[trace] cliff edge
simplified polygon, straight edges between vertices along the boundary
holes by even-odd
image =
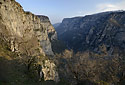
[[[31,68],[34,66],[40,65],[42,67],[41,72],[45,73],[44,74],[44,80],[52,80],[57,81],[59,80],[57,71],[56,70],[56,65],[46,56],[53,56],[54,54],[51,47],[51,40],[56,39],[56,33],[49,20],[45,23],[44,24],[41,20],[48,17],[43,16],[40,18],[30,12],[25,12],[20,4],[18,3],[14,0],[0,0],[0,40],[2,41],[1,44],[4,49],[5,46],[9,49],[5,49],[7,53],[8,51],[11,53],[17,54],[17,57],[9,56],[9,60],[17,60],[24,64],[28,70],[32,69],[34,71],[36,71]],[[0,58],[4,58],[6,59],[4,55],[3,54]],[[5,45],[2,44],[4,43]],[[46,63],[43,62],[48,62]],[[49,63],[49,65],[47,64],[48,63]],[[50,35],[51,33],[51,37]],[[49,68],[46,68],[47,67]]]

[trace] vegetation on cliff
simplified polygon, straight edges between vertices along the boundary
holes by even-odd
[[[62,42],[57,39],[57,34],[54,28],[51,24],[47,16],[39,15],[35,15],[30,12],[25,12],[20,4],[13,0],[1,0],[0,3],[0,85],[113,85],[124,85],[125,81],[125,28],[125,12],[109,12],[96,14],[83,17],[77,17],[69,19],[64,19],[62,23],[56,27],[60,29],[56,29],[59,37],[63,42]]]

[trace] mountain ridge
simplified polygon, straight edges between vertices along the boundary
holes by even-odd
[[[56,29],[59,40],[63,41],[70,50],[66,50],[61,57],[60,63],[61,63],[65,66],[63,66],[59,68],[63,69],[62,74],[64,71],[66,75],[60,75],[66,80],[72,83],[76,83],[76,85],[113,85],[111,84],[118,85],[124,85],[125,79],[124,71],[125,63],[124,64],[125,58],[125,11],[117,11],[115,12],[108,12],[100,13],[92,15],[88,15],[84,17],[76,17],[64,19],[62,22]]]
[[[48,17],[43,15],[34,15],[33,13],[24,11],[21,5],[14,0],[1,0],[0,3],[0,84],[3,85],[16,85],[14,84],[21,85],[124,85],[125,79],[125,48],[125,11],[115,12],[111,12],[101,13],[93,15],[88,15],[84,17],[77,17],[69,19],[64,19],[62,23],[58,27],[60,28],[55,30],[50,21]],[[69,49],[66,48],[63,42],[62,42],[57,39],[63,40]]]
[[[91,44],[95,42],[95,41],[92,42],[93,39],[91,38],[97,38],[97,37],[102,35],[102,39],[103,38],[108,35],[104,33],[108,33],[108,29],[110,31],[112,27],[107,27],[110,29],[105,28],[106,25],[116,26],[117,27],[113,29],[121,28],[122,31],[123,29],[124,31],[123,27],[120,27],[120,26],[121,20],[120,22],[121,17],[124,17],[124,15],[125,11],[116,11],[112,12],[108,12],[100,13],[92,15],[88,15],[84,17],[79,17],[64,19],[61,24],[60,27],[55,28],[58,34],[58,38],[63,41],[67,43],[68,41],[69,43],[69,45],[73,43],[73,39],[74,39],[74,43],[76,38],[77,39],[80,40],[78,41],[84,44],[84,46],[90,45]],[[116,19],[119,17],[120,18],[118,23]],[[68,47],[72,47],[71,48],[75,46],[75,43],[74,44],[74,45]],[[64,36],[68,36],[70,38],[68,38]],[[92,44],[95,45],[100,45],[98,44]],[[81,43],[76,43],[76,44],[80,44]],[[122,24],[121,26],[125,26]],[[124,18],[123,19],[122,21],[124,21]],[[99,42],[98,40],[96,43]],[[82,45],[83,44],[79,45],[82,46]],[[124,23],[125,22],[121,22],[123,23]],[[101,30],[100,32],[98,31]],[[102,33],[104,34],[99,34]],[[124,38],[123,40],[124,43]],[[77,47],[80,48],[82,47]],[[122,36],[124,37],[124,35]],[[77,40],[75,41],[77,42]],[[96,37],[93,37],[94,36]],[[124,45],[123,46],[124,48]]]

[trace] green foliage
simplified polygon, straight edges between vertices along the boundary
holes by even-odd
[[[97,83],[100,85],[110,85],[110,84],[104,81],[101,81]]]
[[[17,57],[17,53],[15,53],[11,52],[10,47],[7,43],[8,42],[6,42],[0,38],[0,57],[3,57],[9,60],[13,59],[11,58],[16,58]]]
[[[0,38],[1,43],[0,41],[0,85],[36,85],[40,84],[40,83],[37,78],[37,74],[35,68],[34,66],[33,68],[34,63],[33,65],[34,61],[31,65],[31,67],[30,71],[27,71],[27,67],[25,63],[21,60],[19,58],[18,54],[13,52],[12,53],[9,47],[10,46],[6,44],[6,42],[1,39]]]

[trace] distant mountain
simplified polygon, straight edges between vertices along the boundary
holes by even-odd
[[[88,15],[84,17],[80,17],[68,18],[64,19],[62,23],[58,23],[52,26],[47,16],[39,15],[35,15],[30,12],[25,12],[22,6],[14,0],[0,0],[0,85],[125,85],[125,11],[110,12],[106,12],[92,15]],[[58,31],[58,36],[60,40],[58,40],[57,35]],[[54,27],[56,28],[57,32],[55,31]],[[68,48],[73,49],[73,50],[66,49]],[[83,50],[85,52],[79,52]],[[62,42],[64,40],[65,44]],[[66,48],[65,43],[67,46]]]
[[[57,31],[58,39],[64,42],[69,49],[72,49],[69,51],[65,50],[59,61],[60,63],[59,67],[61,70],[60,72],[62,73],[61,78],[63,78],[67,81],[72,83],[74,85],[121,85],[125,85],[125,70],[124,72],[125,66],[125,11],[115,11],[111,12],[106,12],[90,15],[84,16],[86,17],[81,17],[67,18],[63,19],[62,23],[57,27],[55,27],[56,31]]]
[[[114,11],[112,12],[106,12],[90,15],[84,16],[86,17],[81,17],[67,18],[63,19],[62,23],[57,27],[54,28],[56,29],[58,36],[59,40],[61,40],[65,42],[69,48],[70,48],[77,52],[78,51],[80,51],[91,50],[95,52],[99,52],[99,46],[104,45],[106,46],[106,48],[110,54],[113,52],[114,47],[117,47],[123,50],[125,50],[125,11]]]
[[[61,23],[56,23],[52,25],[55,27],[53,28],[57,28]]]

